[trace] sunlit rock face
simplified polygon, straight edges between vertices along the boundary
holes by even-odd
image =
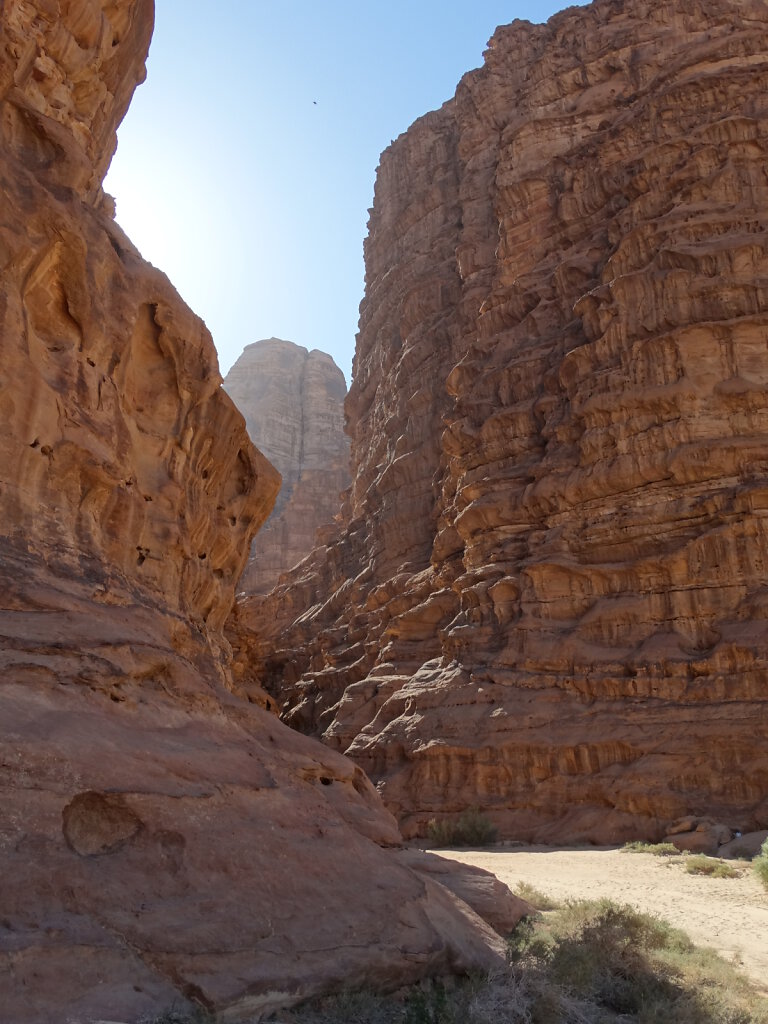
[[[0,185],[3,201],[0,235],[0,413],[0,725],[3,772],[0,778],[0,1017],[11,1024],[107,1020],[134,1021],[189,1002],[245,1017],[336,986],[369,984],[393,987],[438,971],[488,968],[500,959],[500,939],[456,896],[383,849],[400,841],[396,825],[358,766],[287,728],[233,684],[223,631],[253,534],[272,509],[280,477],[248,439],[243,418],[222,389],[211,336],[162,274],[145,262],[109,216],[101,185],[120,119],[143,72],[154,11],[145,0],[7,0],[0,8]]]
[[[518,21],[495,32],[481,69],[464,76],[453,100],[417,122],[382,154],[366,246],[366,291],[347,411],[355,476],[344,527],[268,598],[239,608],[239,622],[252,629],[251,667],[285,705],[286,720],[350,754],[367,770],[408,834],[422,833],[427,820],[479,804],[507,835],[553,840],[651,838],[684,813],[704,814],[743,830],[768,825],[768,562],[768,297],[766,145],[763,128],[768,107],[768,9],[762,2],[598,2],[563,12],[541,27]]]
[[[349,486],[349,440],[344,433],[344,399],[347,391],[344,376],[330,355],[273,337],[247,346],[224,380],[224,387],[244,416],[251,440],[279,471],[283,481],[273,512],[252,543],[250,557],[238,588],[247,593],[265,593],[275,585],[280,574],[293,567],[313,549],[317,530],[332,523],[341,508],[341,492]]]

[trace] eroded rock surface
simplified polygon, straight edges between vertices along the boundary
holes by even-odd
[[[4,199],[0,235],[0,415],[0,806],[0,1017],[14,1024],[137,1020],[188,1001],[244,1016],[344,984],[398,985],[429,973],[489,965],[501,955],[497,938],[473,911],[433,880],[398,863],[388,848],[399,843],[398,829],[359,767],[290,730],[233,686],[223,629],[254,531],[272,509],[279,475],[249,442],[242,417],[222,389],[213,344],[203,324],[182,302],[164,275],[146,263],[109,216],[100,181],[114,146],[114,131],[143,72],[153,13],[149,0],[7,0],[0,9],[0,187]]]
[[[767,826],[768,784],[768,347],[766,117],[768,110],[768,8],[762,2],[598,0],[535,26],[518,21],[495,32],[481,69],[464,76],[452,101],[418,121],[382,155],[366,249],[366,290],[348,409],[354,481],[342,529],[267,598],[238,608],[238,623],[250,636],[250,669],[284,703],[286,720],[350,754],[370,775],[408,834],[422,833],[426,822],[479,804],[506,835],[542,840],[661,838],[668,824],[686,814],[708,815],[740,832]]]
[[[330,355],[273,337],[248,345],[224,379],[224,388],[244,415],[250,438],[282,475],[282,485],[272,513],[252,544],[250,557],[238,588],[247,593],[267,593],[282,573],[293,567],[313,549],[317,530],[331,524],[341,509],[341,494],[349,485],[349,441],[344,432],[344,399],[347,391],[344,376]]]

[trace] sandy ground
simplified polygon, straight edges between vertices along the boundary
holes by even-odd
[[[739,878],[721,879],[689,874],[684,870],[682,857],[666,858],[643,853],[622,852],[616,849],[554,849],[538,845],[480,850],[435,851],[448,858],[472,864],[490,871],[513,889],[522,880],[556,899],[574,898],[593,899],[605,897],[657,915],[686,932],[695,943],[712,947],[727,959],[732,960],[768,995],[768,895],[746,863],[730,861],[742,874]]]

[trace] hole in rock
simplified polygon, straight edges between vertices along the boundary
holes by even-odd
[[[134,837],[142,826],[141,819],[135,814],[121,794],[111,794],[90,791],[76,795],[64,808],[62,814],[62,829],[67,845],[80,856],[97,856],[111,853],[119,849]]]
[[[333,781],[331,778],[323,776],[319,780],[321,784],[325,786],[329,786],[331,785]]]

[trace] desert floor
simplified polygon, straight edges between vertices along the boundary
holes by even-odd
[[[446,857],[489,870],[513,889],[519,881],[525,881],[555,899],[596,899],[605,897],[657,915],[686,932],[695,943],[712,947],[727,959],[732,960],[768,995],[768,895],[746,862],[728,861],[742,872],[739,878],[721,879],[685,873],[683,857],[666,858],[644,853],[622,852],[614,848],[556,849],[541,846],[499,847],[482,850],[435,851]]]

